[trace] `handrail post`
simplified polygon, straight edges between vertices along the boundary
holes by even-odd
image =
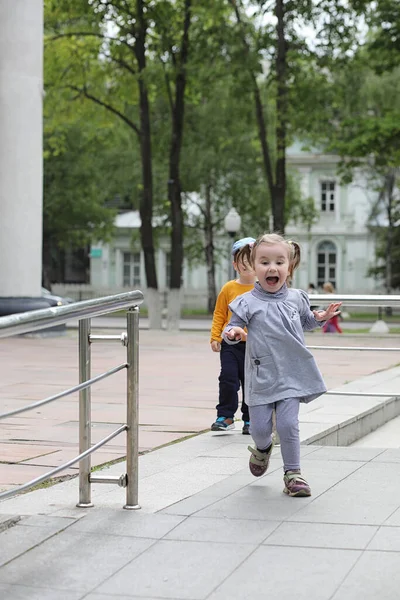
[[[138,376],[139,368],[139,308],[137,306],[130,308],[127,312],[127,455],[126,462],[127,476],[126,503],[123,509],[136,510],[141,508],[138,502],[138,452],[139,444],[138,440],[139,430],[138,399],[139,393],[139,380]]]
[[[91,386],[79,391],[79,454],[83,453],[91,447]],[[91,360],[90,339],[91,319],[81,319],[79,322],[79,382],[83,383],[91,378]],[[79,462],[79,501],[76,507],[81,507],[85,508],[92,507],[91,496],[90,471],[91,471],[91,456],[89,455]]]

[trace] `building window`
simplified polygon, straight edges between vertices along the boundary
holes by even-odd
[[[317,251],[317,283],[318,287],[322,287],[325,282],[330,281],[336,289],[337,258],[337,253],[335,245],[331,242],[326,241],[319,244]]]
[[[320,185],[321,193],[321,212],[335,212],[336,196],[336,183],[333,181],[321,181]]]
[[[135,287],[141,285],[140,253],[133,253],[123,252],[123,287]]]

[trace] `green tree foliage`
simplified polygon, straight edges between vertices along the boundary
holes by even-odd
[[[342,157],[340,169],[343,180],[347,183],[353,179],[356,170],[361,170],[375,199],[371,204],[371,222],[372,230],[378,237],[378,258],[384,256],[383,265],[376,268],[373,274],[383,278],[386,289],[389,293],[397,280],[398,262],[395,258],[395,250],[399,220],[398,172],[400,165],[400,110],[398,100],[400,96],[400,67],[379,74],[372,69],[369,50],[366,46],[337,70],[332,69],[326,73],[321,72],[317,73],[317,79],[321,84],[319,88],[319,104],[322,110],[316,112],[311,119],[305,120],[302,125],[304,134],[309,140]]]
[[[139,206],[141,221],[141,242],[144,254],[147,283],[149,288],[157,289],[157,277],[155,265],[152,221],[153,211],[153,189],[151,137],[150,97],[156,88],[151,67],[147,66],[148,29],[152,19],[152,7],[143,0],[125,1],[92,0],[88,3],[77,0],[65,1],[45,0],[45,24],[47,36],[46,59],[52,65],[48,84],[63,94],[63,98],[72,100],[81,97],[121,121],[137,139],[141,166],[141,190]]]
[[[286,173],[286,147],[298,136],[348,157],[342,164],[351,169],[375,152],[375,166],[395,168],[397,163],[395,89],[380,98],[366,59],[357,51],[362,36],[354,18],[364,2],[337,0],[249,0],[179,0],[174,3],[164,0],[46,0],[46,90],[53,103],[52,120],[69,131],[66,136],[56,127],[46,142],[64,153],[63,145],[75,143],[77,115],[91,105],[101,129],[113,124],[127,143],[125,157],[131,152],[129,175],[120,179],[128,185],[133,205],[139,207],[145,228],[140,231],[148,278],[156,287],[152,212],[162,219],[171,235],[174,265],[171,271],[175,288],[181,284],[182,248],[190,261],[206,261],[212,299],[213,266],[221,254],[217,241],[227,209],[234,205],[242,216],[243,232],[249,234],[269,229],[269,214],[274,213],[275,227],[282,230],[288,217],[311,225],[316,216],[309,199],[301,199],[296,179]],[[196,215],[185,211],[187,197],[198,204]],[[378,23],[367,40],[377,39]],[[183,241],[184,217],[189,232]],[[373,106],[365,100],[375,95]],[[393,101],[389,111],[389,96]]]
[[[43,259],[47,282],[54,281],[59,270],[58,266],[63,254],[67,250],[77,250],[86,248],[97,241],[109,241],[114,230],[113,223],[116,212],[110,206],[112,200],[120,198],[118,202],[126,207],[134,207],[136,191],[133,171],[129,168],[132,160],[132,151],[129,147],[129,141],[121,128],[108,127],[96,119],[96,115],[87,111],[87,106],[75,105],[75,118],[60,125],[55,122],[47,115],[49,96],[46,96],[45,108],[43,236],[44,246]]]
[[[344,55],[354,45],[354,13],[345,2],[334,0],[309,1],[260,0],[243,3],[238,0],[230,0],[238,25],[238,36],[242,42],[242,63],[249,79],[248,86],[252,90],[264,171],[271,198],[275,229],[284,232],[288,184],[286,164],[286,148],[296,134],[296,121],[301,121],[300,108],[297,98],[299,84],[303,92],[302,77],[304,66],[313,63],[325,66]],[[313,104],[312,95],[308,95],[309,103],[305,110],[308,115]],[[266,91],[262,88],[265,81],[267,85]]]
[[[379,73],[392,69],[400,65],[400,3],[396,0],[352,0],[351,3],[360,16],[364,18],[366,23],[369,27],[369,34],[366,42],[369,52],[371,66]]]

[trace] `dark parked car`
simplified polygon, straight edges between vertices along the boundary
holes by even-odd
[[[52,294],[50,291],[43,287],[41,289],[42,293],[42,297],[53,300],[57,306],[74,303],[76,301],[75,300],[69,297],[63,297],[56,295]],[[52,306],[54,305],[53,303]]]
[[[66,305],[75,302],[72,298],[58,296],[53,294],[45,288],[42,288],[42,293],[41,297],[31,298],[33,297],[0,297],[0,316],[4,316],[34,310],[43,309],[51,307]]]

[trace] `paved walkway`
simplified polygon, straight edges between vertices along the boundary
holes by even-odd
[[[140,451],[144,452],[208,429],[215,417],[215,405],[217,401],[217,379],[219,372],[219,355],[211,352],[207,331],[177,333],[142,331],[140,337]],[[78,394],[68,397],[32,411],[1,421],[0,462],[0,489],[6,489],[30,480],[78,455]],[[0,340],[0,400],[1,412],[6,412],[57,393],[78,383],[77,331],[70,331],[66,337],[50,338],[13,338]],[[397,353],[333,352],[320,350],[315,353],[329,390],[373,372],[390,367],[398,362]],[[97,442],[125,422],[126,388],[126,377],[124,371],[94,385],[92,392],[92,442]],[[92,348],[92,375],[98,374],[125,361],[125,351],[120,343],[95,343]],[[92,456],[93,467],[124,457],[125,451],[123,436],[119,436]],[[308,335],[308,343],[315,345],[335,344],[352,345],[360,344],[360,337],[326,335],[315,333]],[[362,343],[370,345],[400,346],[400,337],[392,335],[380,338],[364,338]],[[77,467],[73,467],[63,475],[77,473]],[[357,412],[361,401],[353,399]],[[315,402],[308,406],[315,413]]]
[[[400,583],[400,487],[395,473],[400,461],[400,450],[302,446],[302,468],[312,486],[312,498],[294,499],[282,494],[282,470],[279,450],[275,450],[268,475],[255,480],[247,470],[246,438],[238,431],[220,435],[205,434],[140,457],[140,483],[142,511],[122,511],[123,491],[106,485],[95,488],[95,508],[82,510],[74,507],[77,495],[77,481],[73,480],[0,503],[3,519],[16,524],[0,534],[0,596],[6,600],[223,600],[264,599],[269,596],[283,600],[305,600],[397,600]]]
[[[139,460],[141,511],[123,511],[124,490],[110,485],[93,485],[94,509],[77,509],[78,481],[74,479],[0,502],[0,528],[10,527],[0,534],[0,598],[7,600],[197,600],[263,600],[270,595],[280,600],[376,600],[397,600],[400,583],[400,486],[396,473],[400,458],[400,449],[343,447],[400,413],[399,400],[392,395],[400,386],[400,367],[389,368],[398,362],[398,353],[314,352],[330,388],[352,391],[388,393],[378,398],[327,395],[301,409],[302,469],[313,489],[312,498],[292,499],[282,495],[282,466],[279,449],[275,449],[268,475],[254,480],[247,468],[249,437],[241,435],[240,428],[226,434],[205,433],[142,455]],[[177,334],[145,332],[141,333],[141,448],[154,448],[167,432],[178,437],[207,428],[214,415],[218,357],[210,352],[205,332]],[[0,341],[0,405],[17,406],[76,382],[76,334],[63,339],[17,339]],[[6,466],[11,474],[31,467],[31,475],[46,459],[46,470],[57,452],[76,451],[76,404],[72,400],[58,402],[45,423],[44,414],[16,418],[2,428],[6,435],[1,449],[15,456]],[[106,423],[119,424],[124,382],[106,387],[99,383],[94,392],[95,421],[104,434]],[[93,347],[95,373],[123,360],[123,347],[109,345]],[[337,343],[338,338],[313,334],[308,337],[309,344]],[[106,469],[111,475],[124,473],[123,462]],[[397,345],[395,337],[379,339],[379,344]],[[355,345],[355,338],[341,336],[341,344]],[[18,455],[24,451],[36,451],[37,458]],[[108,450],[118,455],[119,447]],[[15,364],[25,368],[15,372]]]

